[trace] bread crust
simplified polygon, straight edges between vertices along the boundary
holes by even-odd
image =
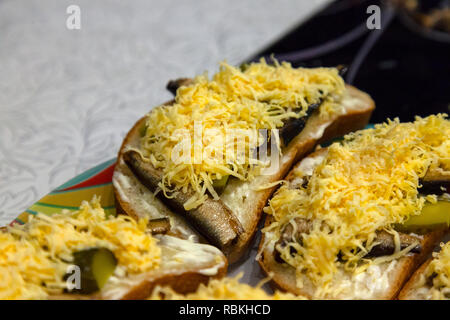
[[[210,279],[219,279],[225,276],[227,271],[227,262],[225,265],[219,269],[216,275],[212,276],[208,276],[195,271],[187,271],[177,274],[168,274],[153,280],[143,281],[122,297],[122,300],[140,300],[148,298],[151,294],[156,286],[166,286],[170,287],[175,291],[181,294],[185,294],[195,292],[200,284],[207,284]]]
[[[430,258],[420,266],[406,283],[403,287],[398,295],[398,300],[417,300],[414,296],[414,292],[416,288],[417,283],[420,281],[421,276],[426,270],[426,269],[432,260],[431,258]]]
[[[361,129],[367,124],[375,105],[374,101],[365,93],[351,86],[347,86],[348,93],[351,98],[356,100],[362,106],[359,108],[354,108],[345,114],[339,116],[328,125],[321,136],[317,138],[310,137],[306,139],[302,137],[302,132],[293,139],[287,147],[283,151],[284,160],[276,174],[267,177],[263,183],[269,183],[283,179],[294,163],[312,151],[317,144],[356,130]],[[252,193],[251,204],[245,206],[247,218],[245,223],[241,222],[245,230],[239,237],[235,244],[225,253],[230,263],[234,263],[244,255],[256,232],[262,214],[262,210],[277,186]],[[142,117],[126,135],[119,152],[118,159],[115,172],[130,174],[129,170],[123,161],[122,156],[127,146],[133,145],[137,146],[139,128],[142,126],[145,121],[146,117]],[[118,209],[136,218],[140,216],[130,201],[125,201],[115,186],[114,190]],[[197,232],[196,235],[202,238]],[[191,232],[196,232],[193,228]]]
[[[447,230],[437,230],[424,235],[421,242],[422,250],[419,254],[410,254],[397,260],[397,264],[388,289],[384,292],[378,295],[374,295],[371,299],[378,300],[386,300],[395,299],[403,286],[410,276],[417,268],[431,253],[436,244],[445,234]],[[275,288],[284,291],[313,298],[311,288],[305,289],[298,288],[296,285],[296,278],[295,269],[287,264],[278,263],[273,256],[273,248],[264,246],[266,238],[266,236],[263,232],[259,246],[259,257],[258,262],[264,272],[271,277],[271,285]],[[293,173],[295,169],[300,163],[299,161],[290,172],[286,178],[289,181],[293,179]],[[267,228],[274,220],[272,216],[267,216],[264,225]],[[326,149],[320,149],[308,156],[314,157],[321,153],[326,152]]]

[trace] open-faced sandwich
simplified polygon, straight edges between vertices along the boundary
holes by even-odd
[[[449,206],[450,160],[450,121],[443,115],[434,115],[426,118],[417,118],[413,123],[401,123],[395,120],[345,136],[344,140],[318,150],[299,162],[288,175],[286,183],[276,192],[265,209],[268,215],[260,244],[259,263],[270,276],[277,287],[295,294],[302,294],[312,298],[347,299],[394,299],[404,283],[421,262],[427,257],[448,227],[450,213]],[[438,286],[441,278],[435,278]]]
[[[365,127],[375,104],[367,94],[345,84],[337,68],[294,68],[287,63],[269,65],[262,60],[238,68],[222,63],[219,71],[210,80],[206,75],[171,82],[167,87],[177,94],[174,100],[152,110],[135,124],[126,137],[120,150],[113,180],[118,207],[134,218],[148,217],[152,219],[168,217],[172,225],[171,234],[183,238],[192,238],[200,242],[206,241],[222,250],[232,263],[243,254],[254,234],[264,206],[279,181],[284,178],[294,162],[312,150],[316,143]]]
[[[31,217],[25,225],[10,226],[0,231],[0,299],[146,299],[157,285],[170,287],[174,292],[185,293],[195,291],[200,283],[205,283],[211,278],[220,278],[226,273],[227,261],[221,251],[210,245],[196,243],[162,234],[168,228],[164,221],[135,220],[127,215],[107,216],[95,197],[91,203],[84,202],[78,211],[50,215],[39,214]]]
[[[426,261],[413,275],[403,288],[398,298],[402,300],[450,300],[450,241],[444,245],[442,242],[440,252],[433,253],[433,257]],[[450,212],[450,201],[449,203],[449,208],[446,209]]]

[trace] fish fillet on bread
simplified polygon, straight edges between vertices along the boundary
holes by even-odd
[[[283,179],[295,161],[303,157],[319,143],[364,127],[367,123],[375,106],[369,95],[349,85],[345,85],[336,68],[296,69],[286,63],[270,65],[263,61],[236,68],[224,63],[210,81],[205,75],[190,79],[183,79],[169,83],[168,88],[176,94],[175,100],[155,108],[137,122],[126,136],[120,149],[113,179],[117,206],[132,217],[169,217],[173,226],[172,232],[175,236],[209,242],[222,250],[231,263],[239,259],[245,252],[254,235],[265,204],[276,187],[276,182]],[[276,144],[281,153],[278,157],[279,167],[271,171],[260,164],[240,163],[235,159],[218,167],[207,167],[204,162],[185,167],[173,166],[167,158],[172,140],[179,141],[175,129],[185,129],[192,134],[194,120],[201,120],[221,134],[228,128],[257,130],[262,129],[279,130],[268,134],[271,142],[258,140],[263,145]],[[193,143],[192,150],[199,146],[217,153],[219,149],[214,149],[215,135],[207,136],[204,130],[201,143]],[[261,139],[258,135],[249,139]]]
[[[135,220],[127,215],[106,216],[97,197],[90,202],[84,202],[78,211],[47,215],[41,213],[31,217],[25,225],[17,225],[6,227],[0,231],[0,299],[17,299],[21,300],[36,299],[145,299],[150,296],[156,286],[164,286],[180,294],[194,292],[201,283],[207,284],[210,279],[224,277],[227,267],[227,260],[220,250],[213,246],[194,242],[163,234],[167,230],[161,221]]]
[[[258,256],[259,265],[271,277],[273,286],[291,293],[304,295],[314,299],[394,299],[405,282],[419,265],[429,256],[435,245],[447,231],[449,213],[449,156],[450,122],[445,115],[433,115],[426,118],[418,118],[412,123],[400,123],[398,119],[347,135],[342,142],[336,142],[326,148],[320,148],[297,163],[286,178],[287,182],[274,194],[265,210],[267,214]]]

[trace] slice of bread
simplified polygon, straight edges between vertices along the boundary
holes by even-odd
[[[342,102],[343,110],[342,114],[336,115],[329,120],[325,121],[316,113],[308,119],[304,128],[282,151],[279,168],[274,174],[258,176],[250,182],[230,179],[221,197],[224,204],[230,208],[241,224],[244,231],[226,254],[231,263],[237,261],[245,252],[255,233],[265,204],[277,186],[257,191],[258,187],[283,179],[293,164],[312,150],[317,144],[362,128],[367,124],[375,105],[370,96],[351,86],[347,86],[347,92]],[[140,137],[139,130],[145,123],[147,117],[143,117],[134,125],[125,138],[119,152],[118,159],[113,178],[117,206],[119,210],[134,217],[148,216],[153,219],[165,216],[170,218],[172,227],[172,234],[182,238],[192,237],[201,242],[206,240],[181,215],[173,212],[169,209],[145,187],[138,180],[123,160],[123,153],[130,148],[140,148]]]
[[[398,296],[398,300],[427,300],[431,299],[430,292],[430,288],[426,285],[420,285],[421,280],[426,270],[432,259],[430,258],[417,269],[408,281],[401,290]]]
[[[333,288],[340,289],[340,293],[333,296],[327,296],[326,299],[361,299],[386,300],[395,298],[405,282],[414,271],[431,253],[435,245],[444,234],[444,230],[438,230],[421,236],[421,252],[416,254],[411,253],[397,260],[376,265],[370,266],[366,271],[356,276],[341,269],[332,284]],[[306,296],[310,298],[315,298],[316,287],[306,275],[302,278],[304,285],[301,289],[296,286],[296,272],[293,267],[285,263],[281,263],[277,262],[274,256],[274,247],[277,240],[276,235],[270,233],[263,233],[260,245],[260,249],[258,261],[264,272],[270,276],[272,280],[272,285],[276,288],[296,294]],[[316,166],[318,165],[326,154],[327,149],[323,148],[311,154],[295,165],[287,177],[286,180],[293,185],[298,184],[294,177],[293,171],[300,167],[302,172],[306,174],[311,174]],[[273,221],[272,216],[268,216],[265,222],[265,226],[269,226]]]
[[[154,236],[159,239],[159,245],[161,249],[161,260],[160,264],[157,268],[146,273],[123,277],[116,275],[112,276],[105,285],[100,292],[92,295],[75,295],[69,294],[55,295],[48,297],[51,299],[106,299],[110,300],[123,299],[146,299],[152,294],[153,290],[156,286],[166,286],[172,288],[176,293],[184,294],[196,291],[200,284],[207,284],[210,279],[221,278],[226,274],[228,264],[224,255],[216,248],[210,245],[195,243],[189,240],[185,240],[170,236],[164,235]]]

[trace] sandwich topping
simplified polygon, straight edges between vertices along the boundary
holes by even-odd
[[[287,63],[269,65],[262,59],[259,63],[252,63],[239,69],[225,63],[221,64],[220,71],[210,79],[205,75],[198,76],[189,84],[178,88],[174,103],[156,108],[148,114],[146,125],[141,131],[141,142],[140,151],[146,160],[163,173],[162,180],[159,185],[166,196],[173,196],[173,192],[185,192],[192,190],[194,194],[184,203],[184,208],[188,210],[198,207],[210,194],[215,200],[219,199],[218,190],[224,187],[229,176],[242,180],[250,180],[260,172],[261,168],[267,165],[266,161],[250,156],[257,147],[266,143],[268,134],[264,136],[258,129],[280,129],[288,120],[297,119],[307,116],[320,106],[319,115],[325,118],[340,111],[339,102],[345,91],[345,85],[336,68],[319,68],[313,69],[293,68]],[[272,136],[280,150],[280,136],[275,132]],[[290,140],[292,135],[289,129],[286,135]],[[174,155],[178,155],[178,161],[174,161]],[[183,144],[188,147],[179,148]]]
[[[450,122],[445,115],[434,115],[426,118],[417,117],[413,123],[400,123],[398,119],[347,135],[342,143],[335,143],[328,147],[327,153],[311,173],[306,174],[298,168],[293,174],[304,182],[294,187],[283,185],[271,200],[265,210],[269,214],[273,215],[275,221],[263,231],[274,235],[279,239],[288,224],[292,230],[306,225],[308,232],[301,233],[301,239],[291,237],[284,246],[277,244],[276,249],[280,254],[282,260],[296,269],[298,286],[303,287],[302,275],[306,275],[322,291],[317,294],[325,294],[330,291],[333,278],[340,269],[357,273],[367,270],[370,264],[377,264],[393,260],[420,249],[417,242],[398,233],[395,227],[403,225],[411,218],[419,216],[428,205],[437,206],[440,199],[436,194],[421,194],[421,180],[431,172],[450,172]],[[378,254],[379,250],[383,250],[383,255]]]
[[[438,253],[433,253],[433,259],[430,263],[426,269],[425,273],[425,277],[420,284],[421,286],[425,284],[428,278],[429,283],[431,286],[430,290],[432,299],[439,300],[446,299],[450,299],[450,241],[446,244],[441,244],[441,251]]]
[[[157,245],[157,240],[145,231],[147,223],[144,219],[138,222],[127,216],[106,217],[98,198],[94,198],[91,202],[83,202],[79,210],[50,216],[40,214],[30,217],[30,221],[22,226],[17,225],[7,228],[7,232],[0,232],[0,299],[44,299],[51,294],[58,294],[64,292],[67,288],[65,277],[71,265],[78,265],[82,273],[86,270],[89,274],[87,279],[81,278],[82,289],[88,290],[97,289],[104,284],[108,276],[107,272],[113,273],[117,264],[122,273],[129,274],[145,272],[158,267],[160,260],[160,249]],[[85,283],[90,288],[82,288]],[[102,264],[102,268],[97,268],[98,264]],[[77,293],[87,293],[85,290]],[[85,266],[80,264],[90,264]]]

